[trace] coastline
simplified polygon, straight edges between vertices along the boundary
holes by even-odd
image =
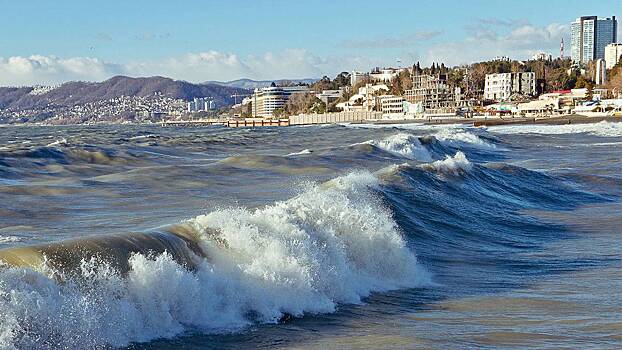
[[[535,124],[548,125],[583,124],[587,124],[598,123],[603,121],[610,122],[622,122],[622,117],[618,116],[588,116],[575,114],[569,115],[545,117],[535,117],[503,118],[496,117],[480,118],[441,118],[429,120],[425,119],[377,120],[371,120],[353,123],[354,124],[360,124],[367,123],[379,125],[404,124],[441,125],[471,125],[477,127],[483,127],[505,125],[531,125]]]

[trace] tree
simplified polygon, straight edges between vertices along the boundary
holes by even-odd
[[[252,117],[252,102],[251,102],[247,104],[245,109],[241,114],[242,117]]]
[[[284,108],[280,107],[275,109],[274,110],[272,114],[275,117],[279,118],[285,115],[285,111]]]
[[[440,68],[440,74],[447,74],[447,69],[444,64],[445,63],[441,63]]]
[[[622,58],[619,63],[611,69],[612,73],[609,78],[608,80],[608,84],[607,86],[614,95],[616,97],[615,95],[618,94],[622,93]]]
[[[463,69],[451,69],[447,75],[447,82],[450,86],[457,87],[463,87],[465,73]]]
[[[401,79],[400,81],[399,76],[397,76],[393,78],[391,82],[390,94],[395,95],[401,96],[404,92],[404,90],[401,84]]]
[[[588,83],[585,78],[581,75],[582,76],[579,76],[574,87],[575,88],[579,89],[580,88],[586,88],[588,85]]]
[[[334,85],[338,88],[342,87],[349,86],[351,81],[351,74],[348,72],[341,72],[335,77],[334,81]]]
[[[593,92],[594,84],[590,82],[588,82],[586,88],[587,86],[587,98],[590,100],[594,99],[593,98]]]
[[[413,67],[413,73],[414,75],[418,75],[422,74],[422,70],[420,64],[420,62],[417,62]]]

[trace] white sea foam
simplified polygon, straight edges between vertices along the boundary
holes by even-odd
[[[384,124],[362,123],[342,123],[338,125],[344,126],[349,128],[362,129],[395,129],[412,130],[416,130],[429,129],[433,126],[420,123],[396,124]]]
[[[417,137],[406,133],[400,133],[391,136],[379,141],[375,140],[366,141],[364,144],[371,144],[392,154],[407,158],[407,159],[418,160],[427,162],[432,160],[431,156],[427,149],[423,146]]]
[[[11,243],[13,243],[21,241],[22,239],[21,237],[13,236],[6,236],[0,235],[0,244]]]
[[[145,135],[141,135],[130,137],[129,140],[137,140],[153,138],[157,138],[159,136],[152,134],[147,134]]]
[[[482,139],[478,136],[466,130],[460,128],[452,127],[441,128],[441,129],[433,135],[436,139],[446,144],[453,145],[467,144],[478,147],[487,148],[497,148],[494,144],[488,142]]]
[[[67,145],[68,143],[68,142],[65,138],[61,138],[63,139],[57,140],[45,146],[48,147],[54,147],[62,145]]]
[[[311,154],[312,152],[312,151],[308,149],[305,149],[301,151],[288,154],[285,156],[291,156],[302,155]]]
[[[177,265],[167,253],[153,258],[135,254],[130,260],[130,271],[124,279],[104,264],[89,260],[82,263],[80,283],[61,283],[35,271],[18,268],[0,268],[0,348],[86,348],[117,347],[158,338],[176,336],[191,328],[209,333],[237,331],[254,322],[277,322],[284,313],[295,315],[334,312],[338,303],[357,303],[372,292],[419,286],[427,282],[426,272],[418,265],[415,255],[407,248],[395,222],[371,190],[380,181],[367,171],[341,177],[322,185],[311,186],[294,198],[255,210],[240,208],[219,210],[189,221],[203,237],[200,243],[209,258],[193,273]]]
[[[464,172],[469,172],[472,168],[472,163],[468,160],[463,152],[458,151],[453,157],[447,155],[445,159],[436,161],[425,166],[431,168],[441,174],[452,175],[458,175]]]
[[[601,121],[603,122],[588,124],[576,124],[554,125],[525,125],[497,126],[489,127],[488,130],[495,133],[508,134],[548,134],[552,135],[559,134],[569,134],[582,133],[604,137],[622,137],[622,123],[618,122],[613,122]]]

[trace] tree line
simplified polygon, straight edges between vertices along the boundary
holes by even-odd
[[[591,63],[580,69],[568,58],[557,58],[549,60],[530,60],[526,61],[510,60],[494,60],[474,63],[467,65],[448,67],[443,63],[433,63],[429,66],[424,67],[418,62],[414,63],[409,69],[403,70],[387,84],[389,94],[401,96],[408,90],[412,89],[413,75],[430,75],[435,76],[442,75],[446,82],[451,88],[460,87],[467,98],[481,99],[485,85],[486,74],[524,72],[534,72],[537,80],[536,89],[538,94],[562,90],[569,90],[575,88],[587,88],[591,91],[596,86],[593,78],[595,74],[595,64]],[[368,76],[363,78],[353,86],[350,85],[351,74],[347,72],[341,72],[332,79],[326,76],[311,84],[303,84],[308,86],[311,92],[293,94],[284,107],[275,111],[275,116],[284,116],[305,113],[321,113],[338,111],[337,104],[346,101],[362,87],[372,82]],[[607,72],[608,82],[604,87],[615,93],[622,93],[622,57],[617,64]],[[315,94],[326,90],[342,90],[342,97],[326,106]],[[248,105],[241,109],[241,115],[247,117],[251,115],[252,107]],[[288,86],[286,81],[282,86]]]

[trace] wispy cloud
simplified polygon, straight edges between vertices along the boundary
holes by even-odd
[[[172,36],[171,35],[170,33],[158,33],[148,32],[144,32],[139,34],[135,35],[135,39],[143,41],[147,41],[161,39],[166,39]]]
[[[17,56],[6,58],[0,57],[0,85],[9,85],[14,86],[40,84],[52,84],[59,83],[71,80],[85,80],[89,81],[100,80],[107,78],[113,75],[122,73],[125,69],[121,65],[105,62],[96,58],[86,57],[81,57],[61,58],[54,56],[33,55],[28,57]]]
[[[424,41],[427,41],[443,35],[441,31],[425,31],[423,32],[418,32],[400,36],[379,38],[363,40],[347,40],[342,42],[341,46],[345,48],[356,49],[376,49],[399,48],[404,48],[412,46]]]

